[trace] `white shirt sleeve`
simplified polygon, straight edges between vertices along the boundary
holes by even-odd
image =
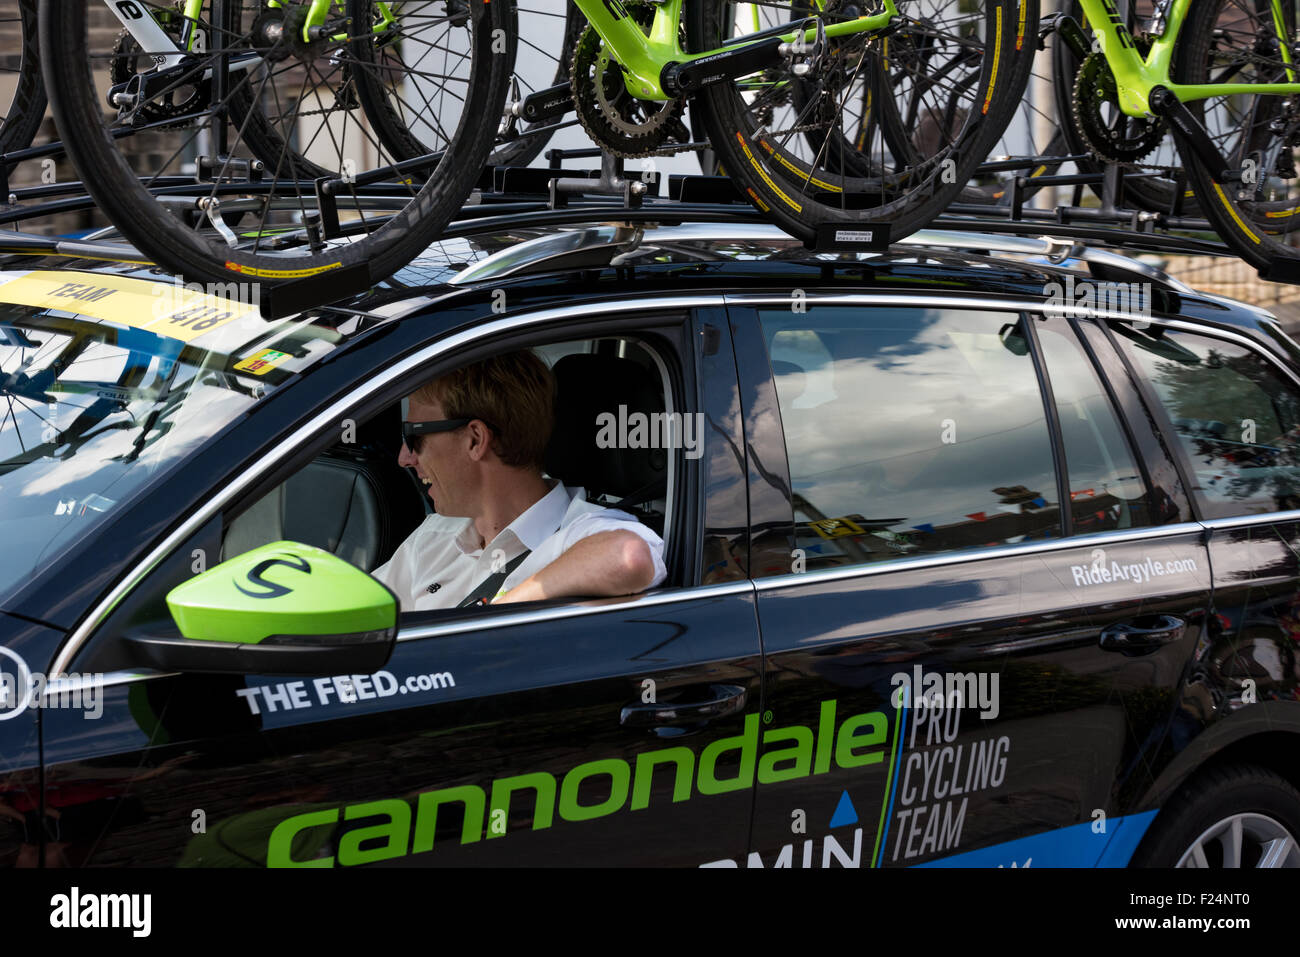
[[[633,532],[645,541],[650,550],[655,570],[653,579],[648,588],[658,587],[666,578],[666,567],[663,559],[664,543],[657,534],[630,514],[620,510],[604,508],[581,515],[562,530],[563,540],[562,550],[566,551],[579,540],[602,532],[618,530]]]

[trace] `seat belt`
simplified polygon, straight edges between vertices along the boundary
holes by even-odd
[[[490,575],[456,607],[461,608],[479,605],[488,605],[506,579],[531,553],[530,549],[512,559],[499,571]]]

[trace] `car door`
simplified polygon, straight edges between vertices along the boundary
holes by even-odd
[[[1114,323],[1110,337],[1133,370],[1150,405],[1176,449],[1199,513],[1209,532],[1209,550],[1214,572],[1214,611],[1204,645],[1193,664],[1173,728],[1171,750],[1176,756],[1173,780],[1215,751],[1247,736],[1300,727],[1295,703],[1300,687],[1296,648],[1300,627],[1300,386],[1294,369],[1241,333],[1166,318],[1141,329]],[[1200,736],[1211,725],[1221,725],[1214,734]]]
[[[761,660],[752,584],[725,563],[700,586],[704,542],[716,553],[745,531],[734,505],[741,438],[734,367],[726,324],[678,309],[647,315],[624,303],[616,320],[603,308],[568,307],[529,317],[483,322],[483,335],[515,329],[509,347],[538,346],[566,337],[614,335],[653,343],[674,411],[705,416],[701,455],[670,450],[667,524],[670,577],[664,586],[639,597],[404,615],[392,659],[374,675],[288,677],[143,673],[124,664],[106,676],[102,719],[92,734],[71,718],[52,714],[44,730],[49,787],[85,795],[103,826],[79,834],[75,861],[95,865],[251,866],[685,864],[741,854],[748,838],[760,701]],[[216,554],[249,507],[248,498],[234,498],[178,544],[88,642],[82,660],[112,663],[110,651],[176,581],[192,575],[191,555]],[[404,367],[343,377],[362,384],[316,420],[333,424],[284,455],[300,468],[327,445],[338,422],[363,421],[441,369],[457,365],[457,355],[434,343]],[[285,470],[268,469],[266,481],[279,488]],[[401,373],[401,368],[425,368],[423,378]]]
[[[767,450],[764,471],[785,476],[790,496],[765,517],[790,528],[788,569],[757,579],[765,654],[766,706],[750,866],[1085,865],[1126,861],[1153,813],[1134,802],[1151,780],[1146,764],[1161,746],[1180,674],[1203,630],[1210,580],[1205,549],[1173,470],[1143,460],[1153,442],[1130,431],[1114,408],[1120,394],[1101,379],[1073,324],[1009,305],[982,305],[954,298],[838,297],[800,302],[736,297],[731,308],[750,428],[783,430],[753,443]]]

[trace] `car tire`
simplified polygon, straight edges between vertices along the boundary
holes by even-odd
[[[1157,817],[1130,864],[1136,867],[1300,867],[1300,793],[1289,781],[1262,766],[1240,765],[1216,769],[1200,776],[1183,789]]]

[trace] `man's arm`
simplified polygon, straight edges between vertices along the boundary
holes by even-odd
[[[551,563],[494,600],[493,604],[540,600],[571,596],[611,596],[635,594],[648,588],[655,578],[655,564],[648,545],[641,537],[630,531],[612,530],[594,534],[580,539]]]

